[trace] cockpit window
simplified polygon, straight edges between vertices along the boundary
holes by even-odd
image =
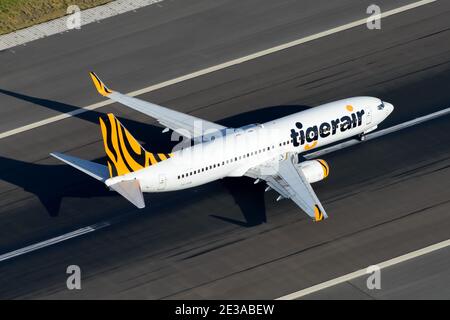
[[[383,110],[385,106],[383,101],[378,107],[378,110]]]

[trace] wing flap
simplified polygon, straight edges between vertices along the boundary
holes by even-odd
[[[287,191],[285,187],[282,185],[281,184],[279,180],[272,176],[268,176],[266,179],[267,184],[278,193],[285,198],[290,198],[291,196]]]

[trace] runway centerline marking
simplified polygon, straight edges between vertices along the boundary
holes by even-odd
[[[89,233],[99,230],[117,223],[121,219],[120,217],[116,219],[102,222],[79,229],[41,242],[37,243],[0,255],[0,262],[28,253],[65,241]],[[440,111],[436,112],[411,120],[390,127],[367,135],[366,141],[370,140],[417,125],[441,117],[448,115],[450,112],[450,108],[447,108]],[[345,141],[339,144],[305,155],[305,158],[309,159],[319,155],[348,147],[358,143],[363,143],[358,140],[352,139],[354,140]]]
[[[292,300],[300,298],[305,296],[339,284],[358,278],[362,276],[367,276],[366,268],[345,275],[322,283],[316,285],[281,297],[275,300]],[[418,250],[409,253],[377,264],[377,266],[381,269],[393,266],[400,263],[419,257],[450,246],[450,239],[443,241]]]
[[[0,262],[8,260],[13,258],[19,256],[47,247],[48,247],[61,242],[83,235],[99,230],[106,227],[111,224],[108,222],[103,222],[86,227],[78,229],[74,231],[43,241],[21,248],[4,254],[0,255]]]
[[[277,52],[284,50],[325,37],[363,25],[367,23],[369,16],[328,30],[327,30],[286,43],[245,56],[235,59],[188,74],[169,80],[134,91],[126,94],[134,97],[182,82],[246,62]],[[0,134],[0,139],[24,132],[77,115],[82,113],[100,108],[115,103],[115,101],[109,100],[105,100],[70,112],[61,114],[10,130]],[[402,13],[432,3],[437,2],[437,0],[422,0],[384,12],[380,13],[380,19]]]

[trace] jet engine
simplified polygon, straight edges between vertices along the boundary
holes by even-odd
[[[312,183],[320,181],[326,178],[329,174],[329,167],[326,161],[325,161],[321,159],[318,159],[314,160],[310,160],[297,163],[296,165],[301,169],[309,183]]]

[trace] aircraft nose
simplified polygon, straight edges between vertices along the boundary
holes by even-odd
[[[389,114],[393,112],[394,108],[394,107],[391,103],[385,102],[384,101],[385,108],[388,113]]]

